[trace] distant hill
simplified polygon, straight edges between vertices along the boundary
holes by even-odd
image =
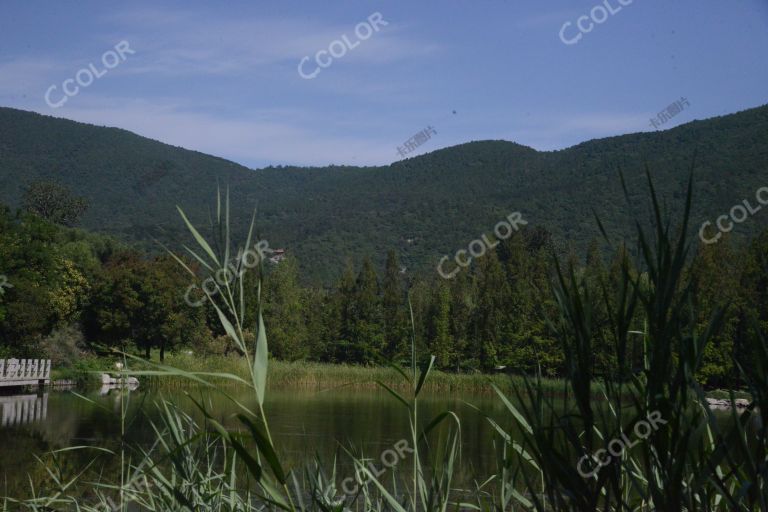
[[[395,248],[409,272],[431,272],[442,254],[453,254],[516,210],[531,224],[548,228],[563,248],[570,244],[581,255],[591,239],[600,236],[591,210],[595,210],[611,234],[624,237],[632,233],[631,212],[625,202],[617,170],[623,169],[635,212],[645,219],[647,199],[644,164],[649,164],[656,186],[669,209],[680,207],[693,155],[697,154],[693,224],[696,229],[705,219],[713,220],[768,183],[768,105],[730,115],[691,123],[667,131],[626,135],[590,141],[564,150],[543,153],[508,141],[484,141],[467,143],[381,167],[267,168],[252,170],[223,159],[153,141],[121,129],[99,127],[8,108],[0,108],[0,202],[17,207],[24,189],[34,179],[58,181],[91,202],[83,221],[83,227],[113,234],[127,240],[148,241],[154,237],[173,244],[188,238],[174,207],[179,204],[199,222],[206,221],[217,183],[230,186],[235,218],[245,229],[251,209],[258,203],[258,228],[272,247],[284,247],[297,256],[307,277],[327,282],[338,273],[347,258],[357,260],[368,253],[381,263],[388,249]],[[768,208],[736,227],[738,235],[748,235],[768,225]]]

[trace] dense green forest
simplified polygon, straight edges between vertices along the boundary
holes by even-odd
[[[630,240],[634,218],[648,219],[644,167],[647,162],[660,196],[672,212],[679,211],[692,158],[697,157],[691,229],[717,217],[745,199],[753,199],[757,189],[765,185],[768,148],[768,107],[764,106],[730,115],[686,124],[666,131],[634,134],[589,141],[561,151],[542,152],[507,141],[471,142],[380,167],[333,166],[321,168],[275,167],[253,170],[228,161],[150,140],[124,130],[94,126],[7,108],[0,108],[0,201],[14,208],[20,207],[23,191],[36,180],[54,181],[67,187],[91,204],[82,219],[84,229],[111,234],[125,242],[143,242],[146,249],[156,252],[155,238],[175,248],[184,238],[183,227],[179,225],[174,205],[180,203],[196,222],[206,222],[209,214],[203,209],[216,182],[231,189],[234,222],[246,229],[253,204],[258,204],[260,236],[295,255],[302,283],[329,287],[341,277],[347,258],[358,261],[369,254],[376,268],[384,267],[388,250],[395,250],[408,278],[431,274],[440,258],[465,246],[512,212],[521,212],[526,220],[549,231],[559,252],[585,253],[593,239],[601,239],[592,212],[598,213],[610,235]],[[742,241],[768,227],[768,214],[763,213],[735,227],[734,238]],[[623,169],[632,207],[626,208],[617,169]]]
[[[550,286],[556,263],[552,234],[542,227],[527,226],[450,279],[440,278],[437,273],[421,278],[402,273],[396,250],[387,251],[384,265],[377,265],[378,255],[348,261],[334,286],[318,287],[302,284],[300,265],[295,256],[247,273],[246,283],[256,284],[259,271],[264,273],[263,306],[272,355],[278,359],[375,364],[405,360],[414,334],[419,352],[437,355],[437,366],[450,372],[499,371],[556,376],[565,375],[563,351],[546,320],[555,310]],[[62,210],[78,210],[84,206],[64,190],[37,185],[25,195],[25,207],[14,212],[5,206],[0,211],[0,273],[5,277],[0,296],[0,356],[51,356],[58,365],[76,364],[86,356],[113,348],[163,357],[166,351],[183,350],[201,354],[225,354],[232,349],[210,304],[193,308],[184,297],[190,286],[208,277],[191,261],[187,262],[199,272],[197,282],[171,256],[151,254],[108,237],[47,221],[34,205],[58,197],[57,208],[45,208],[49,216],[60,216]],[[768,327],[768,229],[746,246],[735,247],[727,237],[713,245],[701,244],[687,269],[694,284],[692,310],[703,314],[691,320],[704,330],[707,316],[717,305],[728,305],[724,331],[708,345],[700,377],[710,386],[738,386],[733,361],[755,318]],[[564,268],[574,267],[578,280],[611,296],[634,249],[627,246],[605,257],[594,239],[584,255],[569,251],[557,261]],[[595,344],[594,373],[611,377],[614,346],[607,342]],[[605,330],[604,340],[610,340],[608,311],[601,297],[595,297],[591,321]],[[256,286],[249,287],[247,325],[254,325],[257,311]],[[638,334],[630,357],[639,367],[644,336]],[[645,321],[639,315],[633,328],[642,333]],[[49,192],[43,200],[34,192],[41,186]],[[637,276],[644,270],[628,267]]]

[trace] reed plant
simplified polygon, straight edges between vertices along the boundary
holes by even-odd
[[[399,391],[408,391],[409,384],[398,371],[390,366],[371,366],[303,361],[289,361],[271,360],[267,382],[267,389],[298,389],[316,391],[329,391],[340,388],[355,390],[367,390],[380,388],[379,382],[385,383],[390,387]],[[481,395],[489,395],[495,393],[488,383],[493,383],[502,389],[509,390],[515,385],[522,384],[524,380],[523,376],[502,374],[491,375],[479,373],[455,374],[432,369],[428,380],[424,383],[423,392],[428,393],[457,392]],[[166,364],[185,371],[198,373],[207,372],[211,373],[224,372],[231,373],[245,379],[248,373],[247,362],[240,355],[200,357],[183,353],[165,355]],[[164,376],[157,376],[143,380],[148,388],[161,390],[188,387],[190,382],[186,379],[169,379]],[[563,379],[542,378],[542,384],[550,393],[559,393],[562,389]],[[133,365],[134,369],[152,367],[138,361]],[[593,394],[599,398],[601,389],[594,387]],[[222,378],[217,384],[224,385],[229,383]]]
[[[658,510],[766,510],[766,405],[768,348],[762,335],[750,341],[758,357],[747,365],[739,365],[754,402],[740,415],[731,392],[731,418],[725,423],[710,410],[696,378],[707,342],[720,330],[724,309],[714,310],[706,329],[697,329],[692,309],[692,286],[683,269],[690,249],[687,239],[692,195],[692,173],[680,226],[674,226],[664,214],[647,171],[654,220],[650,234],[638,221],[638,259],[633,266],[626,256],[619,286],[611,288],[605,283],[595,286],[579,278],[573,268],[558,268],[553,289],[560,315],[550,321],[566,356],[568,374],[565,404],[553,402],[536,379],[515,390],[513,399],[496,390],[523,436],[514,437],[494,423],[505,444],[497,509],[515,506],[535,510],[631,511]],[[597,340],[614,344],[617,373],[608,379],[593,376],[592,346]],[[610,313],[610,340],[600,340],[592,314],[600,301]],[[658,428],[640,430],[647,435],[633,441],[626,435],[637,436],[636,426],[650,417],[658,419]],[[605,404],[594,401],[590,391],[596,382],[604,390]],[[639,357],[633,358],[634,335],[640,333],[642,344]]]
[[[264,405],[270,368],[266,333],[259,307],[255,345],[245,341],[245,283],[241,276],[207,296],[228,336],[243,356],[236,368],[226,365],[217,371],[188,364],[176,366],[153,364],[124,372],[148,378],[181,379],[223,395],[235,405],[240,428],[228,429],[216,420],[205,400],[192,398],[206,420],[200,424],[169,402],[160,401],[154,444],[147,449],[109,452],[120,457],[120,481],[96,480],[87,496],[74,497],[87,469],[69,478],[56,467],[62,452],[54,452],[48,462],[51,484],[28,500],[5,499],[4,509],[50,510],[255,511],[373,511],[424,512],[456,510],[504,511],[521,510],[552,511],[708,511],[713,510],[768,511],[768,426],[768,343],[757,327],[750,330],[749,358],[736,361],[752,400],[745,411],[738,413],[733,392],[729,418],[714,415],[696,378],[706,345],[719,330],[725,308],[713,311],[706,329],[697,328],[691,282],[683,269],[691,251],[687,238],[692,197],[692,173],[680,226],[663,214],[648,171],[653,223],[651,230],[637,222],[638,241],[636,262],[625,256],[618,285],[586,281],[572,268],[557,266],[552,289],[559,313],[548,321],[566,356],[567,379],[561,382],[544,381],[541,377],[484,380],[506,410],[507,418],[486,418],[496,433],[497,472],[478,479],[472,489],[458,489],[454,478],[461,467],[461,424],[450,410],[424,419],[418,402],[433,376],[434,357],[417,362],[414,338],[409,368],[392,365],[376,374],[375,383],[401,405],[409,426],[407,444],[411,450],[407,472],[403,461],[386,474],[373,471],[364,454],[345,446],[339,455],[352,458],[357,480],[354,493],[338,486],[337,461],[315,460],[300,468],[285,467],[277,453]],[[198,246],[187,254],[213,275],[230,261],[229,200],[218,195],[213,241],[207,241],[179,210]],[[609,376],[594,376],[593,347],[597,342],[613,344],[616,371]],[[284,382],[313,382],[317,379],[303,365],[284,366]],[[234,398],[224,382],[247,388],[256,400],[253,409]],[[597,329],[594,312],[599,304],[609,312],[610,330]],[[251,245],[255,215],[244,247]],[[173,255],[194,276],[184,258]],[[638,431],[637,426],[651,422],[653,427]]]

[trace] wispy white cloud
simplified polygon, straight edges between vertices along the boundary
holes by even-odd
[[[345,34],[352,35],[355,23],[325,23],[303,19],[235,19],[225,16],[210,16],[191,10],[178,13],[156,8],[125,10],[110,14],[104,21],[110,27],[100,43],[105,51],[116,44],[115,34],[129,41],[135,52],[127,63],[111,71],[109,75],[128,77],[127,82],[100,83],[83,91],[60,110],[45,109],[41,96],[49,85],[73,75],[84,63],[82,57],[56,60],[27,57],[0,63],[0,97],[34,90],[38,101],[29,107],[43,113],[95,124],[120,127],[163,142],[228,158],[249,165],[268,163],[307,165],[345,164],[384,165],[396,159],[395,147],[420,128],[419,98],[404,73],[387,73],[400,64],[439,55],[445,48],[428,41],[417,41],[412,34],[421,33],[406,23],[392,23],[312,81],[300,80],[295,68],[303,55],[311,56]],[[516,117],[511,123],[498,117],[499,112],[480,109],[473,117],[462,114],[462,127],[455,132],[456,141],[503,138],[542,150],[559,149],[588,139],[646,130],[651,114],[618,112],[555,112]],[[307,94],[312,101],[290,101],[291,109],[256,95],[250,101],[239,88],[235,98],[215,96],[209,86],[193,92],[179,86],[187,80],[237,80],[243,76],[252,83],[291,90],[289,95]],[[517,19],[518,26],[533,26],[557,23],[568,16],[566,12],[549,12],[544,15]],[[146,89],[149,82],[154,88],[137,100],[130,97],[132,81]],[[336,109],[326,98],[339,98],[347,108]],[[435,119],[424,116],[425,125]],[[391,115],[397,107],[403,114]],[[367,67],[375,73],[359,72]]]
[[[438,44],[416,40],[405,23],[389,25],[346,55],[314,81],[301,80],[296,69],[301,56],[311,56],[345,34],[352,36],[356,22],[349,23],[312,21],[303,19],[234,19],[230,16],[212,16],[191,10],[180,12],[155,8],[125,10],[110,14],[103,19],[104,33],[92,35],[87,55],[70,55],[74,50],[55,60],[24,56],[0,63],[0,98],[14,98],[9,103],[45,114],[101,125],[121,127],[163,142],[205,152],[247,164],[276,163],[306,165],[345,164],[376,165],[389,163],[395,159],[397,143],[405,138],[398,119],[380,114],[391,107],[419,103],[406,76],[390,72],[388,80],[382,80],[388,66],[440,52]],[[135,52],[124,63],[109,72],[109,77],[82,90],[61,109],[47,109],[42,97],[49,85],[59,85],[124,38]],[[313,100],[287,102],[292,108],[281,107],[273,93],[264,100],[260,91],[287,90]],[[235,81],[227,89],[232,95],[216,96],[216,79]],[[334,109],[329,97],[360,108]],[[31,96],[23,101],[12,96],[23,92]],[[258,84],[258,89],[249,91],[248,83]],[[376,73],[359,73],[368,66]]]
[[[111,14],[106,18],[109,22],[125,27],[126,38],[139,50],[138,63],[125,72],[173,75],[196,74],[203,75],[249,73],[258,72],[260,67],[283,63],[292,64],[291,72],[295,74],[299,60],[305,55],[310,57],[344,35],[354,42],[354,23],[324,23],[302,19],[273,19],[264,18],[244,20],[209,16],[191,11],[183,13],[170,12],[160,9],[137,9]],[[412,39],[402,28],[382,27],[381,31],[348,52],[343,58],[347,62],[378,64],[427,55],[438,50],[437,44]]]
[[[71,68],[61,61],[44,58],[16,58],[0,62],[0,96],[12,95],[33,94],[39,90],[41,97],[56,72],[62,72]]]
[[[521,17],[514,19],[514,26],[518,29],[539,29],[543,27],[551,26],[559,29],[562,24],[570,19],[574,14],[575,10],[569,10],[562,9],[558,10],[552,10],[539,14]]]

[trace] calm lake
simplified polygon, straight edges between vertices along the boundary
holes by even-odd
[[[398,441],[409,438],[407,410],[386,392],[373,390],[336,390],[319,392],[295,390],[270,390],[265,406],[277,447],[287,467],[301,467],[317,456],[330,466],[336,454],[339,474],[354,474],[348,457],[341,448],[351,446],[377,461],[385,450],[391,449]],[[28,474],[34,482],[43,477],[43,468],[34,458],[54,449],[86,445],[119,449],[121,426],[121,397],[115,390],[103,397],[98,391],[84,391],[82,397],[67,391],[52,391],[39,396],[35,394],[0,396],[0,476],[3,480],[4,496],[27,496],[29,492]],[[471,483],[475,477],[483,480],[496,470],[492,428],[479,412],[468,403],[496,419],[506,427],[513,421],[499,400],[490,395],[423,393],[420,398],[420,415],[423,426],[442,411],[451,410],[460,417],[463,439],[461,469],[457,477],[462,485]],[[158,417],[156,404],[163,399],[169,400],[200,422],[203,416],[183,391],[166,391],[139,390],[127,393],[126,441],[129,445],[148,447],[154,437],[150,420]],[[223,396],[192,390],[187,391],[197,399],[203,399],[215,419],[228,426],[237,426],[237,408]],[[66,454],[66,466],[72,471],[85,466],[96,457],[102,472],[118,471],[118,459],[83,450]],[[256,408],[255,398],[231,388],[230,393],[245,404]]]

